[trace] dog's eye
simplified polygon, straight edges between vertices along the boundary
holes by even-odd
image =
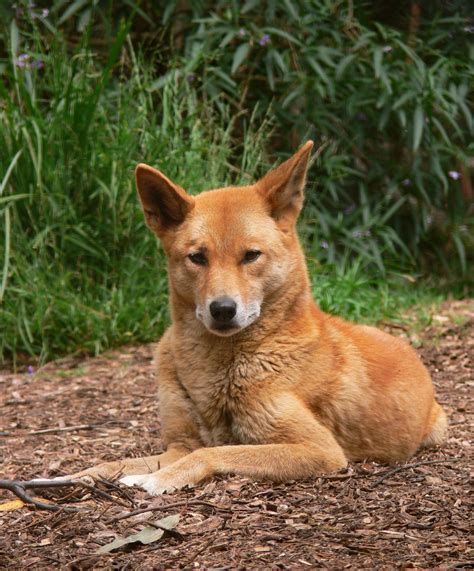
[[[261,256],[262,252],[257,250],[248,250],[245,254],[244,256],[243,263],[247,264],[252,262],[256,260]]]
[[[191,261],[193,263],[197,265],[203,266],[207,265],[207,259],[203,253],[201,252],[196,252],[188,255],[188,257]]]

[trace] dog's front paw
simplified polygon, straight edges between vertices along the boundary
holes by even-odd
[[[166,492],[176,491],[177,487],[170,484],[166,484],[159,475],[157,471],[156,473],[141,475],[133,475],[124,477],[120,479],[120,483],[130,487],[135,486],[141,487],[143,489],[150,495],[160,495]]]

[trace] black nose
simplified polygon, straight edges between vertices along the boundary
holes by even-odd
[[[223,323],[227,323],[231,321],[236,314],[237,310],[237,305],[235,301],[230,297],[224,296],[213,301],[210,305],[210,312],[213,318],[218,322]]]

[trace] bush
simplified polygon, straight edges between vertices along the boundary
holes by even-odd
[[[301,230],[307,248],[315,291],[324,308],[357,319],[379,319],[414,297],[389,300],[394,268],[420,272],[423,260],[433,251],[449,270],[467,269],[472,212],[467,204],[469,139],[472,130],[470,76],[464,17],[459,10],[448,17],[435,8],[432,19],[422,18],[416,35],[409,35],[375,16],[368,5],[357,3],[352,15],[338,2],[268,2],[263,12],[257,2],[238,3],[218,2],[209,3],[115,3],[87,0],[66,5],[58,0],[49,11],[25,2],[13,9],[1,5],[0,68],[0,250],[3,254],[0,282],[0,358],[35,354],[43,360],[71,351],[98,352],[112,345],[157,338],[167,321],[166,277],[163,257],[144,225],[135,194],[132,169],[140,160],[157,166],[193,193],[211,187],[254,181],[269,165],[263,150],[272,149],[268,156],[285,155],[309,135],[317,140],[316,162],[311,172]],[[164,24],[159,34],[149,34],[159,20]]]
[[[473,207],[467,158],[472,157],[474,61],[473,31],[466,3],[422,2],[389,3],[380,9],[380,3],[320,1],[269,1],[263,10],[261,2],[230,3],[223,0],[215,2],[167,3],[176,7],[163,15],[165,22],[174,22],[170,29],[171,43],[179,45],[184,32],[182,77],[192,77],[200,96],[219,105],[229,99],[237,111],[258,109],[263,115],[269,107],[276,117],[276,142],[285,151],[296,147],[305,135],[314,138],[318,146],[316,165],[312,172],[314,183],[308,199],[313,214],[308,217],[310,239],[321,246],[320,259],[332,262],[349,253],[360,255],[382,272],[394,262],[420,266],[423,254],[433,265],[433,256],[447,267],[467,270],[467,255],[473,255]]]
[[[0,286],[0,357],[25,352],[45,359],[72,350],[97,353],[107,347],[132,341],[156,339],[167,322],[166,264],[153,236],[145,227],[136,196],[133,169],[140,160],[155,165],[193,192],[230,181],[227,158],[236,147],[229,142],[229,122],[201,105],[194,92],[171,81],[159,92],[150,88],[153,80],[149,65],[145,64],[127,41],[127,25],[122,26],[104,61],[93,53],[87,37],[72,51],[60,35],[45,49],[35,26],[19,31],[13,23],[10,44],[13,54],[4,73],[5,85],[0,93],[0,172],[4,174],[0,206],[1,234],[0,249],[5,255]],[[244,169],[252,169],[261,149],[260,135],[249,131],[239,152]],[[240,179],[240,168],[231,179]]]

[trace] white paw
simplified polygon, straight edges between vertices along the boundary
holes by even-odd
[[[73,474],[73,475],[55,477],[52,481],[66,482],[73,481],[81,481],[85,483],[90,485],[94,485],[95,482],[93,477],[91,475],[85,474],[76,474],[78,475]]]
[[[145,475],[135,475],[127,476],[119,480],[124,485],[131,487],[132,486],[139,486],[151,495],[159,495],[165,493],[163,492],[172,491],[176,489],[174,486],[166,486],[161,483],[159,477],[155,474],[147,474]]]

